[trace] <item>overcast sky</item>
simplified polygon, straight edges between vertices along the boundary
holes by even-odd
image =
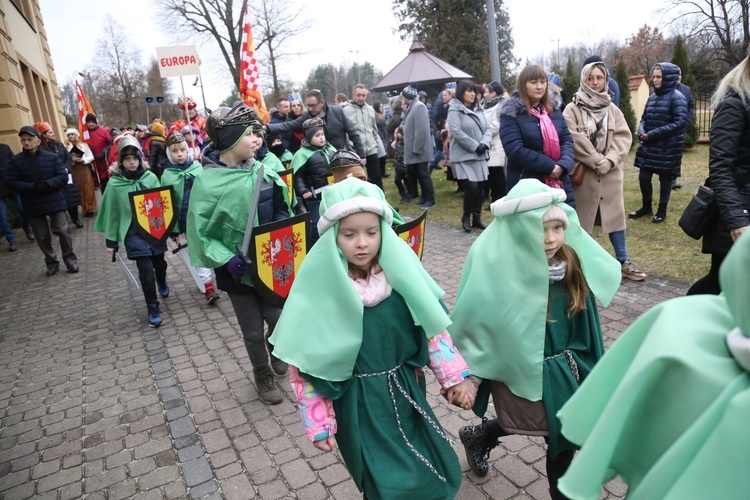
[[[287,59],[280,66],[281,75],[302,86],[312,68],[325,63],[337,64],[369,61],[385,74],[408,54],[409,42],[403,42],[393,31],[397,23],[392,10],[392,0],[323,0],[313,3],[296,0],[283,0],[292,9],[300,9],[299,18],[311,20],[311,30],[293,40],[295,49],[308,55]],[[603,38],[613,38],[622,42],[645,24],[661,26],[661,16],[656,10],[665,0],[630,0],[616,10],[603,7],[605,2],[593,3],[589,0],[545,0],[533,2],[526,0],[506,0],[512,25],[516,57],[533,60],[544,54],[555,53],[558,42],[563,47],[582,43],[589,46]],[[154,8],[148,0],[107,1],[99,0],[39,0],[58,79],[61,83],[77,76],[94,56],[106,14],[110,14],[128,30],[133,41],[142,51],[145,64],[155,55],[155,47],[197,43],[188,36],[183,37],[171,30],[155,27]],[[233,84],[209,49],[198,44],[198,50],[203,60],[202,70],[208,107],[213,107],[230,93]],[[200,89],[192,86],[194,79],[185,77],[186,93],[200,103]],[[180,93],[179,79],[173,78],[173,91]]]

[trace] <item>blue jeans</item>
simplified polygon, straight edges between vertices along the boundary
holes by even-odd
[[[19,194],[12,193],[5,197],[0,197],[0,229],[10,244],[11,243],[16,241],[10,222],[8,215],[6,199],[10,199],[15,204],[16,208],[20,215],[23,229],[26,230],[29,228],[29,222],[23,213],[23,209]]]
[[[625,262],[628,258],[628,254],[626,246],[625,232],[626,231],[623,230],[609,233],[609,238],[614,248],[616,257],[619,262]]]

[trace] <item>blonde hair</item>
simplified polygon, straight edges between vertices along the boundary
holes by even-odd
[[[722,100],[726,97],[728,93],[733,92],[739,96],[745,107],[750,106],[750,56],[748,56],[726,74],[719,83],[714,93],[711,98],[711,107],[715,109]]]

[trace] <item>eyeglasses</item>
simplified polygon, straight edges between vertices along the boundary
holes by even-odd
[[[319,102],[311,104],[306,104],[307,109],[312,109],[318,106],[322,101]]]

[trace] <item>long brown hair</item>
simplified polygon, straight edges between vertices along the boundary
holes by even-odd
[[[566,262],[566,272],[561,284],[568,295],[569,299],[569,306],[567,310],[567,316],[571,317],[578,312],[586,310],[586,302],[588,295],[588,286],[583,273],[579,257],[573,248],[564,243],[555,256]]]
[[[531,80],[543,80],[547,81],[547,74],[544,69],[544,68],[538,65],[526,65],[519,74],[517,80],[517,89],[519,98],[523,100],[526,105],[527,111],[530,115],[531,103],[526,90],[526,83]],[[541,99],[539,105],[547,109],[547,112],[551,114],[553,109],[549,93],[548,81],[547,83],[547,90]]]
[[[359,279],[366,280],[370,273],[348,262],[348,274],[351,278],[355,280]],[[374,266],[378,265],[378,258],[379,257],[375,256],[370,263],[370,272]]]

